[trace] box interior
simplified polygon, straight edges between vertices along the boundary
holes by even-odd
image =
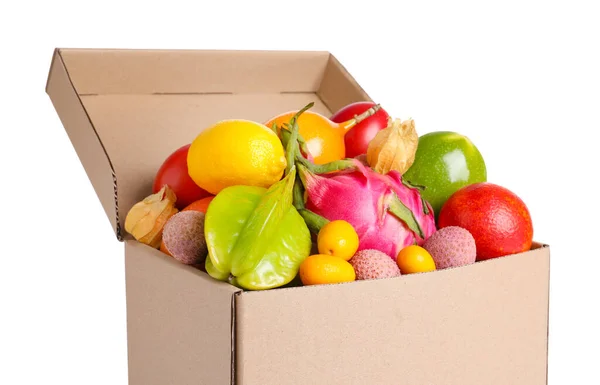
[[[55,55],[52,72],[63,72],[72,87],[71,99],[78,99],[82,107],[82,119],[87,119],[95,138],[88,138],[88,145],[104,151],[109,170],[94,170],[89,177],[96,178],[100,173],[113,178],[110,189],[99,185],[95,187],[119,238],[126,236],[122,228],[126,214],[133,204],[149,195],[155,174],[166,157],[178,148],[189,143],[205,128],[222,119],[238,118],[265,122],[277,114],[301,108],[311,102],[316,103],[312,110],[327,115],[351,102],[371,99],[341,65],[334,56],[327,52],[284,51],[197,51],[60,49]],[[96,159],[84,162],[85,167],[99,167]],[[64,85],[49,81],[49,87],[57,88]],[[69,132],[75,143],[78,139],[78,132]]]

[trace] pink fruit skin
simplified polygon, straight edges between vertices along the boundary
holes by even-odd
[[[395,261],[400,250],[406,246],[416,243],[421,246],[426,239],[436,231],[434,215],[431,206],[427,202],[428,214],[424,213],[420,193],[417,189],[406,187],[402,182],[400,174],[396,170],[382,176],[355,159],[357,170],[347,170],[324,175],[317,175],[302,171],[307,193],[306,208],[330,220],[344,219],[353,226],[359,236],[359,250],[373,249],[381,251],[389,256]],[[393,192],[412,211],[426,238],[422,238],[407,227],[405,223],[387,211],[389,199],[393,197]]]

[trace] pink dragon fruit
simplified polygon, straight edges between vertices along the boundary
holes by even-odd
[[[399,251],[406,246],[413,244],[422,245],[426,239],[436,231],[434,215],[431,205],[422,198],[417,188],[404,183],[399,172],[393,171],[385,175],[379,174],[356,159],[348,160],[353,167],[333,173],[318,175],[303,167],[298,168],[306,191],[306,209],[329,220],[345,220],[353,225],[359,236],[359,250],[375,249],[385,253],[395,260]]]

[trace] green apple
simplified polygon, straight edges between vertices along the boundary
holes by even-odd
[[[487,181],[487,171],[483,157],[475,145],[465,136],[455,132],[447,131],[438,131],[425,134],[419,137],[418,146],[413,165],[404,173],[403,178],[412,184],[425,186],[421,196],[432,205],[436,218],[443,205],[450,196],[460,188],[475,183]]]

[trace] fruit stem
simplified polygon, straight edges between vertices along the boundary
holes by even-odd
[[[303,183],[300,176],[300,172],[296,175],[296,179],[293,190],[293,203],[294,207],[298,210],[302,210],[305,206],[304,201],[304,188]]]
[[[298,148],[297,140],[298,134],[298,125],[294,122],[293,127],[292,125],[291,135],[288,141],[286,148],[286,166],[285,175],[287,176],[295,164],[296,153],[296,149]]]
[[[348,132],[354,126],[373,115],[381,109],[381,104],[377,104],[360,114],[361,115],[356,115],[351,119],[345,122],[339,124],[341,128],[344,134]]]
[[[296,159],[298,162],[311,172],[315,174],[324,174],[332,172],[354,168],[356,168],[356,164],[354,159],[345,159],[333,161],[325,164],[319,165],[312,163],[302,156],[297,156]]]
[[[305,141],[300,133],[298,131],[297,141],[300,148],[300,150],[305,157],[309,154],[308,148]],[[285,148],[287,148],[287,146],[291,137],[291,133],[290,131],[286,129],[287,130],[281,130],[281,140],[284,147]]]
[[[270,127],[273,132],[277,135],[278,134],[277,130],[278,132],[278,127],[276,123],[274,121],[271,127]]]
[[[307,209],[302,209],[298,211],[304,219],[310,231],[317,235],[322,227],[329,223],[329,220]]]
[[[286,175],[288,174],[295,163],[296,154],[298,146],[299,125],[298,125],[297,121],[301,114],[314,106],[314,102],[311,102],[300,110],[290,119],[289,126],[291,134],[287,141],[286,148],[286,158],[287,162],[285,174]]]

